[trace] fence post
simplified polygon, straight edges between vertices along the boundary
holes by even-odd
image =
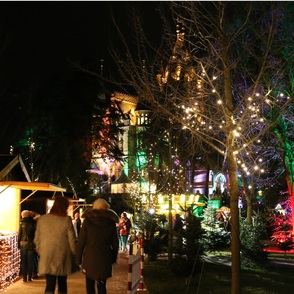
[[[140,293],[142,292],[146,293],[144,287],[144,244],[143,240],[145,240],[141,237],[137,238],[135,236],[134,240],[137,240],[137,247],[135,251],[134,251],[134,242],[133,240],[130,244],[129,250],[128,267],[128,289],[127,293],[129,294]]]
[[[140,289],[143,290],[144,288],[144,241],[142,237],[140,240]]]
[[[129,247],[129,251],[128,266],[128,286],[127,293],[130,294],[131,294],[132,286],[132,263],[133,247],[133,242],[131,242]]]

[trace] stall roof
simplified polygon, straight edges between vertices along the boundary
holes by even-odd
[[[31,180],[28,172],[22,159],[21,155],[6,155],[0,154],[0,180],[5,181],[9,180],[16,181],[24,181],[31,182]]]
[[[30,190],[47,191],[62,192],[66,192],[66,189],[51,183],[41,182],[31,182],[13,181],[2,181],[1,183],[0,181],[0,186],[8,186],[14,188],[18,188],[24,190]]]

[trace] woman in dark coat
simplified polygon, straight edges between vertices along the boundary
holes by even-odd
[[[87,212],[82,216],[84,219],[78,240],[77,259],[78,264],[82,264],[82,271],[86,277],[86,286],[87,294],[95,294],[95,281],[98,289],[98,294],[106,294],[106,279],[112,276],[112,265],[116,262],[119,246],[119,242],[116,225],[119,221],[118,215],[112,210],[111,211],[109,204],[104,199],[100,198],[93,203],[93,210]]]
[[[31,211],[25,210],[21,214],[21,218],[20,222],[18,238],[18,248],[20,249],[21,259],[21,270],[23,277],[23,282],[32,281],[32,277],[34,257],[34,238],[36,226],[36,223],[31,215]]]

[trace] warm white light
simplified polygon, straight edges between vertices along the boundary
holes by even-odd
[[[155,194],[156,193],[156,189],[157,187],[155,183],[152,183],[150,186],[150,193]]]
[[[234,130],[234,135],[237,137],[241,136],[239,135],[241,134],[236,131],[238,130]]]
[[[150,214],[154,214],[155,213],[155,209],[154,208],[150,208],[149,211]]]

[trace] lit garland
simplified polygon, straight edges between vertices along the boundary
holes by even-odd
[[[15,280],[19,276],[20,258],[20,254],[18,246],[17,234],[12,232],[8,235],[7,233],[3,234],[0,231],[0,291],[5,291]]]
[[[255,173],[264,174],[265,170],[262,166],[266,162],[257,156],[261,148],[257,146],[262,143],[259,138],[256,143],[252,139],[259,136],[257,135],[263,131],[267,124],[267,116],[273,108],[281,107],[291,99],[290,97],[281,91],[269,91],[265,93],[257,91],[250,94],[246,100],[239,97],[240,101],[236,106],[230,121],[226,115],[227,113],[226,106],[224,101],[214,82],[218,77],[209,78],[209,74],[204,69],[202,72],[203,80],[197,82],[197,87],[203,90],[197,93],[191,91],[191,93],[187,92],[188,99],[183,99],[183,102],[177,106],[178,112],[176,116],[182,118],[182,129],[187,129],[193,132],[197,131],[198,133],[210,138],[212,142],[218,142],[218,131],[221,137],[222,132],[228,134],[225,136],[229,137],[231,132],[234,137],[235,149],[235,153],[237,157],[238,163],[247,176],[251,176]],[[208,93],[214,93],[207,96],[204,91],[205,87]],[[222,151],[225,157],[226,150]],[[208,91],[210,86],[213,91]],[[225,144],[223,144],[224,149],[226,148]],[[224,117],[227,117],[225,122]],[[261,89],[263,87],[256,87]]]

